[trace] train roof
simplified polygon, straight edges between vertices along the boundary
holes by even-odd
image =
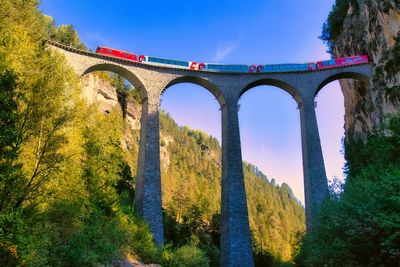
[[[102,48],[108,49],[121,52],[125,53],[134,54],[136,53],[131,52],[118,49],[108,47],[102,46],[98,46],[97,49]]]

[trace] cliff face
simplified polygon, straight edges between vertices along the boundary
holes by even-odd
[[[110,82],[95,74],[87,74],[82,79],[82,95],[88,104],[96,104],[101,112],[108,113],[117,108],[121,108],[125,114],[124,137],[121,141],[123,149],[128,152],[126,155],[126,159],[134,175],[135,175],[137,162],[138,146],[140,131],[141,105],[134,99],[118,94],[116,89]],[[166,146],[160,146],[160,160],[163,167],[166,168],[170,165],[169,155]],[[173,141],[173,137],[169,135],[166,135],[161,132],[161,142],[166,143],[167,145]]]
[[[381,0],[377,1],[371,0],[348,0],[346,9],[339,11],[334,9],[331,13],[346,12],[346,14],[332,14],[336,17],[345,16],[338,35],[328,41],[332,43],[332,52],[334,57],[341,57],[362,54],[368,54],[375,67],[373,76],[368,85],[352,80],[344,80],[340,81],[345,100],[345,128],[347,137],[365,139],[368,133],[378,129],[388,114],[398,111],[400,96],[400,34],[400,3],[396,0]],[[337,1],[336,6],[341,2],[345,1]],[[338,27],[333,25],[329,27]]]

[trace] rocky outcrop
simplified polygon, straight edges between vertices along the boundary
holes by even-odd
[[[82,97],[90,104],[94,104],[98,105],[100,111],[106,114],[110,112],[115,108],[119,106],[123,111],[125,122],[124,139],[121,141],[122,147],[133,154],[137,153],[140,127],[141,105],[134,99],[124,96],[118,94],[117,91],[110,82],[95,73],[91,73],[83,76],[82,81]],[[165,136],[161,132],[161,138],[160,157],[161,165],[166,169],[170,163],[169,155],[167,149],[168,145],[174,140],[172,136]],[[130,160],[132,164],[131,169],[136,170],[136,162],[135,157]]]
[[[96,103],[101,111],[105,113],[109,113],[112,109],[119,105],[118,99],[116,91],[108,81],[102,79],[97,75],[93,74],[89,74],[84,76],[81,80],[82,84],[82,95],[84,99],[89,103],[87,104],[92,104]]]
[[[348,1],[347,12],[338,36],[331,40],[332,44],[332,52],[334,57],[341,57],[362,54],[368,54],[375,67],[373,76],[368,85],[352,80],[344,80],[340,81],[341,86],[345,99],[345,128],[347,137],[365,139],[368,133],[378,130],[389,114],[399,111],[400,95],[400,37],[399,33],[400,29],[400,5],[397,0],[382,0],[378,1],[364,0]],[[335,14],[336,18],[344,14]]]

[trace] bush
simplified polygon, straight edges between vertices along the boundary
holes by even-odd
[[[163,253],[163,266],[170,267],[209,267],[209,261],[205,253],[200,249],[194,243],[190,243],[192,244],[185,245],[175,250],[172,249],[171,246],[166,246]]]

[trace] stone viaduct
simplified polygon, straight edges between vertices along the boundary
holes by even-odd
[[[221,234],[221,266],[253,266],[253,259],[243,172],[238,117],[238,100],[242,94],[254,87],[262,85],[276,86],[289,93],[297,103],[300,111],[305,199],[306,219],[307,230],[311,227],[321,202],[328,197],[328,186],[314,106],[314,99],[319,90],[331,81],[344,78],[357,79],[367,83],[371,75],[373,67],[369,64],[351,66],[334,69],[309,72],[268,74],[262,73],[217,73],[143,64],[80,50],[48,41],[48,47],[63,54],[76,73],[80,76],[95,71],[108,71],[116,73],[128,80],[140,92],[142,99],[142,113],[135,204],[136,210],[149,225],[157,244],[162,245],[164,241],[160,168],[159,121],[160,96],[164,90],[173,85],[186,82],[200,85],[213,94],[220,104],[222,115],[222,129]]]

